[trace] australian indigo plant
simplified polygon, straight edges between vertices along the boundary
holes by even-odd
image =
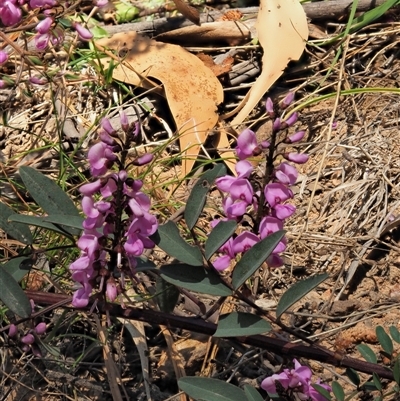
[[[154,155],[147,153],[129,162],[127,150],[140,142],[140,129],[139,124],[130,125],[126,116],[123,112],[121,118],[121,126],[123,135],[119,135],[114,129],[108,119],[102,119],[102,128],[99,134],[100,141],[92,146],[88,152],[88,156],[92,177],[98,177],[96,181],[84,185],[79,189],[83,196],[82,201],[82,209],[86,217],[83,223],[83,232],[77,244],[81,252],[80,257],[70,265],[73,280],[79,283],[79,288],[75,291],[72,302],[75,307],[83,307],[87,305],[92,292],[95,288],[100,295],[106,295],[109,300],[114,301],[120,291],[125,288],[125,280],[127,276],[133,279],[138,258],[147,249],[154,247],[154,243],[148,238],[157,230],[157,218],[150,213],[150,198],[141,191],[142,181],[130,178],[127,172],[128,166],[148,164],[152,159]],[[117,170],[111,170],[115,164]]]

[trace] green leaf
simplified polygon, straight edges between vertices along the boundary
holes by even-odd
[[[198,401],[244,401],[246,398],[244,391],[233,385],[220,380],[210,378],[198,377],[183,377],[178,380],[178,386],[188,395]]]
[[[65,226],[75,228],[78,230],[82,230],[83,228],[82,223],[83,225],[84,218],[80,216],[72,215],[56,214],[58,215],[54,215],[46,216],[42,217],[43,221],[45,221],[56,224],[58,226]]]
[[[3,231],[16,240],[28,245],[32,244],[33,242],[32,234],[27,226],[23,224],[11,224],[9,220],[10,216],[19,216],[13,210],[4,204],[0,202],[0,227]]]
[[[204,207],[205,202],[207,194],[216,178],[226,174],[226,168],[224,164],[216,164],[214,168],[205,172],[205,173],[200,176],[193,188],[190,194],[185,207],[184,216],[186,223],[191,230],[194,227]]]
[[[376,364],[377,363],[377,359],[375,354],[373,350],[368,346],[364,344],[360,344],[356,346],[356,347],[362,356],[367,362],[374,363]]]
[[[386,332],[382,326],[377,326],[376,329],[376,334],[379,342],[385,352],[391,356],[393,352],[393,343],[390,337]]]
[[[354,383],[357,387],[358,390],[361,381],[359,375],[357,371],[351,368],[346,368],[346,374],[353,384]]]
[[[400,344],[400,333],[396,326],[390,326],[389,329],[390,334],[393,340],[398,343]]]
[[[198,247],[191,246],[181,237],[178,229],[175,223],[169,221],[165,224],[159,226],[157,232],[150,237],[159,247],[169,255],[176,258],[181,262],[194,266],[203,266],[203,260],[202,255]]]
[[[327,400],[331,400],[332,399],[330,393],[323,387],[322,386],[315,383],[311,384],[311,386]]]
[[[35,169],[27,166],[23,166],[18,169],[24,183],[30,194],[39,206],[49,215],[55,215],[59,214],[79,216],[79,212],[74,203],[66,193],[53,181]],[[73,235],[77,235],[80,233],[75,229],[70,229],[68,231]]]
[[[65,236],[69,236],[72,235],[68,232],[67,232],[60,227],[58,227],[55,225],[49,222],[44,221],[43,219],[44,217],[35,216],[21,215],[12,215],[14,216],[10,216],[9,220],[11,221],[18,222],[25,224],[39,227],[47,229],[56,232]]]
[[[171,313],[174,309],[176,305],[179,298],[180,293],[178,289],[172,284],[166,281],[161,277],[157,277],[156,284],[156,301],[161,311],[167,313]]]
[[[28,298],[24,292],[19,285],[12,276],[4,267],[0,265],[0,300],[13,312],[22,318],[28,318],[31,314],[31,306]]]
[[[261,266],[276,247],[285,234],[285,231],[279,231],[270,235],[257,243],[242,256],[239,262],[235,266],[232,277],[232,285],[236,291],[248,278],[252,276],[257,269]]]
[[[235,231],[237,226],[237,222],[233,220],[226,221],[221,221],[214,227],[209,236],[205,244],[205,256],[208,261],[212,255],[232,236]]]
[[[221,315],[218,322],[217,329],[213,337],[234,337],[255,335],[265,333],[271,331],[271,325],[264,319],[256,315],[250,313],[240,312],[234,312],[222,315]]]
[[[373,381],[377,390],[382,391],[382,384],[381,384],[379,376],[374,372],[373,373]]]
[[[247,401],[264,401],[263,397],[260,394],[253,386],[249,385],[246,384],[244,387],[244,391],[247,398]]]
[[[328,278],[328,273],[322,273],[324,274],[317,275],[298,282],[291,287],[283,294],[278,303],[276,310],[276,315],[278,319],[289,307],[290,307],[298,301],[304,296]]]
[[[337,401],[344,401],[345,399],[345,394],[343,388],[337,381],[333,381],[332,384],[332,391]]]
[[[232,291],[224,284],[218,274],[212,270],[207,270],[199,266],[193,266],[185,264],[172,264],[163,266],[160,269],[160,274],[163,279],[172,284],[192,291],[218,296],[228,296],[232,295]]]
[[[1,266],[13,277],[15,281],[20,282],[23,278],[30,270],[34,263],[33,263],[31,259],[26,256],[19,256],[21,257],[16,257],[10,260],[6,263]]]

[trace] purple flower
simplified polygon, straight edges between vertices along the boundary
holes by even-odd
[[[235,254],[233,250],[233,238],[230,238],[219,250],[220,252],[224,254],[224,255],[218,257],[214,260],[213,265],[216,270],[220,271],[224,270],[229,267],[230,263],[231,260],[235,258]]]
[[[88,156],[92,174],[94,176],[99,176],[105,174],[109,168],[110,168],[117,157],[113,152],[110,146],[107,145],[103,142],[98,142],[89,149]]]
[[[21,9],[16,6],[14,1],[9,0],[5,0],[0,3],[0,18],[4,26],[11,26],[16,24],[20,22],[22,18],[22,14]]]
[[[302,164],[306,163],[309,159],[309,155],[302,153],[290,152],[292,153],[288,153],[284,154],[284,157],[288,160],[298,164]]]
[[[279,165],[275,171],[275,176],[280,183],[287,185],[291,185],[295,184],[297,179],[298,175],[297,169],[293,166],[285,162],[284,162]]]
[[[306,395],[314,401],[326,401],[326,398],[315,390],[314,387],[310,386],[309,385]],[[319,378],[316,383],[317,384],[319,385],[329,392],[333,391],[332,390],[330,386],[326,384],[321,383]]]
[[[284,185],[280,183],[272,183],[267,185],[266,185],[264,190],[264,194],[267,201],[271,207],[275,207],[276,204],[282,203],[289,199],[293,197],[293,192],[288,188]]]
[[[259,145],[257,142],[256,134],[250,129],[246,129],[238,136],[237,141],[236,153],[240,160],[242,160],[250,157],[259,155],[263,149],[268,147],[269,143],[265,141]]]
[[[255,245],[256,243],[260,241],[260,238],[256,235],[255,234],[248,231],[245,231],[237,236],[233,241],[233,246],[232,244],[233,252],[236,254],[245,252]]]
[[[77,308],[81,308],[87,306],[89,302],[89,298],[92,291],[92,288],[89,283],[85,283],[82,287],[77,290],[73,295],[72,302],[71,302],[73,306]]]
[[[297,208],[293,205],[289,204],[281,205],[283,204],[277,204],[272,210],[272,215],[280,220],[284,220],[290,217],[295,213],[296,209]]]

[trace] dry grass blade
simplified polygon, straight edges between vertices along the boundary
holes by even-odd
[[[137,321],[129,321],[125,319],[119,318],[117,319],[124,325],[131,335],[134,342],[137,348],[139,354],[142,370],[144,384],[147,397],[147,401],[152,401],[149,383],[150,383],[149,368],[148,348],[147,345],[143,322]]]

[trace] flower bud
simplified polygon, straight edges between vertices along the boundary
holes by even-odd
[[[283,128],[290,127],[296,123],[298,119],[298,114],[297,112],[293,112],[283,123],[282,122]]]
[[[278,132],[281,128],[281,122],[280,118],[276,118],[273,123],[273,130],[274,132]]]
[[[16,337],[18,333],[18,329],[16,325],[12,324],[11,323],[9,328],[8,335],[11,338]]]
[[[266,106],[266,111],[270,116],[272,119],[274,115],[274,106],[272,101],[271,98],[268,97],[266,101],[265,108]]]
[[[33,334],[29,333],[28,334],[22,337],[21,340],[22,343],[27,344],[29,345],[34,343],[35,341],[35,336],[34,338]]]
[[[289,136],[285,139],[285,143],[294,143],[298,142],[302,140],[305,134],[305,131],[299,131]]]
[[[35,329],[34,329],[37,334],[40,335],[44,334],[46,331],[46,327],[47,329],[46,323],[42,322],[37,325],[36,325]]]
[[[293,102],[294,98],[294,92],[289,92],[283,100],[282,103],[282,108],[284,109],[286,108]]]
[[[111,277],[107,280],[106,287],[106,294],[108,298],[111,302],[114,302],[117,296],[117,289],[115,281],[113,277]]]
[[[309,158],[309,155],[302,153],[290,152],[292,153],[288,153],[284,154],[284,157],[288,160],[298,164],[303,164],[307,162]]]
[[[93,38],[93,34],[86,28],[81,25],[81,24],[74,22],[72,25],[75,30],[76,30],[80,39],[84,41],[88,41],[92,39]]]
[[[136,166],[141,166],[149,163],[153,160],[154,156],[154,155],[150,153],[147,153],[133,161],[133,164]]]
[[[0,51],[0,65],[5,63],[8,59],[8,53],[4,51]]]
[[[47,17],[41,21],[36,25],[35,30],[41,34],[45,34],[48,33],[53,23],[53,19],[51,17]]]
[[[120,115],[120,117],[121,127],[124,132],[128,132],[129,126],[129,121],[127,116],[125,112],[121,112]]]

